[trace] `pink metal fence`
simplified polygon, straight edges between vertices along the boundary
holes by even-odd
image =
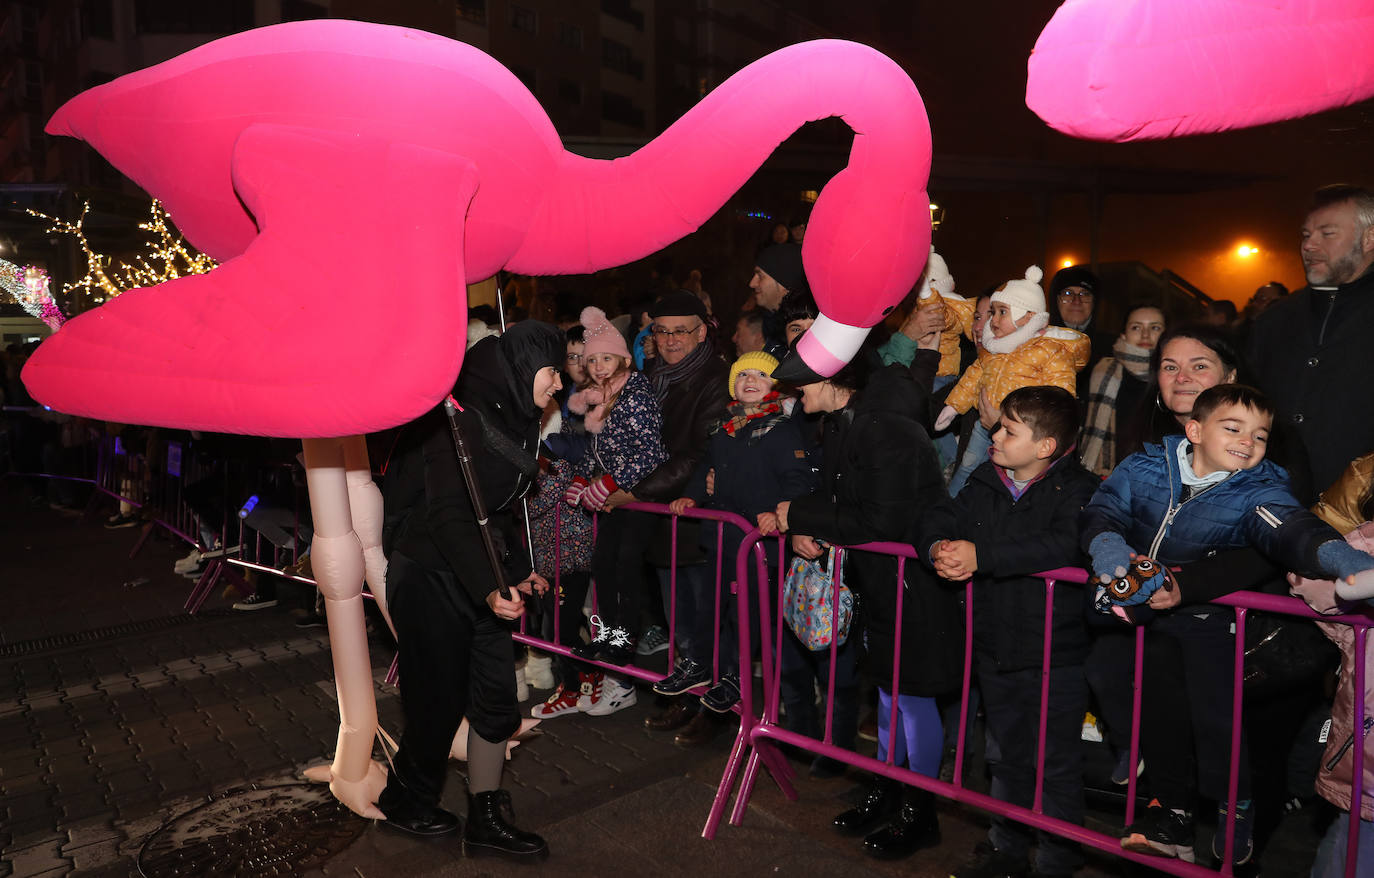
[[[623,509],[673,517],[670,546],[669,667],[676,651],[678,518],[696,519],[715,525],[718,564],[714,571],[713,678],[718,680],[723,577],[734,576],[730,586],[737,596],[740,696],[740,726],[703,830],[703,837],[713,838],[734,793],[730,823],[742,823],[760,770],[766,770],[788,799],[796,800],[792,770],[776,744],[826,756],[1171,874],[1191,877],[1218,874],[1202,866],[1123,851],[1118,838],[1046,816],[1042,811],[1049,674],[1054,590],[1061,583],[1084,584],[1087,573],[1078,569],[1063,569],[1037,574],[1045,583],[1045,617],[1035,795],[1031,809],[1016,807],[964,786],[963,770],[972,672],[972,616],[975,597],[971,582],[965,586],[964,674],[953,780],[948,783],[895,766],[892,746],[885,763],[833,744],[836,648],[830,649],[824,732],[819,740],[785,729],[780,723],[780,647],[785,633],[780,610],[780,583],[769,580],[763,539],[750,522],[734,514],[694,508],[676,517],[662,504],[632,503]],[[195,518],[182,496],[184,486],[206,472],[188,446],[172,442],[150,462],[146,453],[124,448],[114,437],[106,437],[98,443],[94,476],[11,472],[6,475],[66,479],[91,485],[99,495],[156,510],[132,552],[137,552],[155,525],[201,549]],[[1364,657],[1373,616],[1365,615],[1319,616],[1299,600],[1244,591],[1215,601],[1235,611],[1235,657],[1227,814],[1223,863],[1232,862],[1243,700],[1245,634],[1248,612],[1255,610],[1352,626],[1355,655]],[[255,561],[239,556],[240,550],[212,560],[187,599],[187,611],[194,613],[224,575],[234,576],[225,565],[269,573],[313,585],[313,579],[289,572],[274,549],[271,565],[262,562],[261,537],[227,515],[220,527],[222,541],[227,544],[236,530],[240,547],[256,542]],[[1145,628],[1136,629],[1129,765],[1138,764]],[[752,673],[751,602],[737,588],[748,581],[748,564],[754,564],[760,620],[762,687],[756,692]],[[897,558],[897,583],[917,556],[911,546],[892,543],[869,543],[840,550],[879,553]],[[522,628],[516,640],[552,653],[570,655],[570,648],[560,645],[559,617],[555,607],[553,641],[541,639]],[[1360,820],[1350,820],[1345,876],[1359,876],[1358,849]],[[1352,803],[1362,801],[1364,746],[1353,747]],[[743,540],[734,559],[721,558],[726,526],[738,529]],[[660,674],[644,668],[602,665],[606,669],[647,681],[659,680]],[[1137,782],[1134,772],[1128,772],[1125,825],[1134,821]],[[1356,694],[1366,692],[1365,661],[1356,659],[1350,681]],[[1366,715],[1365,698],[1356,696],[1352,729],[1362,729]],[[891,691],[896,691],[902,638],[896,638]],[[777,539],[777,570],[786,570],[786,543]],[[555,543],[555,587],[561,584],[560,547]],[[896,618],[902,618],[902,590],[898,589]],[[888,728],[895,728],[896,700]]]
[[[762,547],[748,537],[756,532],[752,523],[736,514],[692,507],[677,516],[664,504],[633,502],[619,508],[625,511],[667,516],[671,523],[669,550],[669,599],[665,611],[668,617],[669,669],[673,666],[677,649],[677,609],[679,541],[678,519],[691,519],[714,525],[717,563],[714,572],[713,630],[715,635],[712,651],[712,679],[719,679],[721,622],[724,609],[722,585],[726,577],[736,577],[728,583],[730,592],[738,596],[740,627],[746,626],[749,618],[746,595],[739,592],[739,583],[748,582],[740,559],[752,555],[760,584],[768,581]],[[550,653],[571,656],[571,647],[562,645],[561,617],[554,605],[554,632],[552,640],[542,639],[528,631],[527,617],[522,618],[515,640]],[[661,679],[663,675],[649,669],[594,662],[605,670],[651,682]],[[734,558],[723,557],[726,527],[733,527],[744,540],[744,549]],[[554,549],[554,578],[551,584],[555,594],[562,594],[562,546],[556,535]],[[765,636],[762,655],[766,673],[772,669],[771,637]],[[752,662],[747,649],[741,649],[741,677],[748,676],[747,671]],[[749,695],[742,692],[741,710],[748,713],[752,704]],[[594,528],[601,515],[618,513],[598,513],[593,523]],[[561,527],[555,526],[555,534],[561,533]],[[560,507],[555,514],[561,518],[562,511]],[[743,645],[750,645],[746,636]]]
[[[738,826],[744,818],[760,769],[766,769],[787,799],[797,799],[790,768],[776,746],[781,743],[821,756],[825,756],[980,809],[1171,874],[1196,877],[1218,873],[1203,866],[1123,850],[1118,836],[1106,835],[1043,814],[1042,807],[1054,590],[1062,583],[1084,584],[1088,576],[1082,569],[1062,569],[1035,574],[1045,582],[1045,613],[1034,803],[1031,808],[1018,807],[964,786],[963,769],[973,661],[972,619],[975,596],[971,582],[965,585],[964,674],[953,780],[949,783],[894,765],[895,746],[890,747],[886,762],[835,746],[832,740],[837,645],[832,637],[824,732],[820,741],[784,728],[779,721],[780,681],[777,674],[764,673],[761,712],[752,712],[754,680],[747,674],[741,674],[742,711],[740,728],[702,834],[712,839],[734,792],[735,799],[729,822]],[[1235,609],[1235,659],[1227,814],[1222,874],[1231,874],[1241,735],[1246,614],[1254,610],[1350,625],[1354,630],[1356,656],[1363,656],[1373,617],[1366,615],[1320,616],[1296,599],[1248,592],[1230,595],[1215,602]],[[1136,628],[1130,765],[1136,765],[1140,748],[1140,726],[1145,628]],[[869,543],[844,549],[894,556],[897,561],[896,583],[903,582],[906,563],[918,563],[912,546],[893,543]],[[1357,861],[1359,820],[1351,820],[1345,875],[1351,878],[1360,874]],[[1354,747],[1352,802],[1361,802],[1364,755],[1362,746]],[[762,538],[755,532],[743,543],[737,560],[737,579],[744,581],[745,566]],[[761,606],[780,606],[779,585],[760,579]],[[1125,825],[1135,820],[1136,773],[1129,772]],[[1352,680],[1341,681],[1359,693],[1365,693],[1365,662],[1357,659]],[[897,636],[890,691],[896,692],[902,640]],[[785,636],[780,612],[769,619],[775,645]],[[1353,728],[1362,729],[1365,715],[1364,697],[1356,697]],[[749,653],[747,619],[741,618],[741,659]],[[898,586],[896,618],[902,619],[903,589]],[[894,698],[889,725],[895,735],[897,704]],[[747,601],[739,601],[742,615],[747,612]],[[779,558],[785,553],[781,538],[778,542]],[[834,580],[836,606],[839,582]]]

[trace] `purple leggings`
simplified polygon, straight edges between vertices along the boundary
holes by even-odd
[[[898,766],[905,764],[915,772],[930,777],[938,777],[943,750],[943,733],[939,710],[935,698],[929,697],[898,695],[897,700],[897,719],[901,732],[896,740],[893,763]],[[878,739],[877,759],[886,761],[889,747],[892,695],[879,687]]]

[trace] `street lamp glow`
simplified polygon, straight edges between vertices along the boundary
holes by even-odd
[[[1236,251],[1236,255],[1240,258],[1244,259],[1256,255],[1260,252],[1258,248],[1245,244],[1241,244]]]

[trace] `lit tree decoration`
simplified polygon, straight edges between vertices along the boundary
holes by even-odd
[[[0,259],[0,288],[7,292],[32,316],[41,320],[55,331],[61,326],[65,319],[52,297],[49,286],[50,280],[46,272],[37,266],[22,267]]]
[[[138,227],[154,234],[147,242],[145,250],[126,262],[113,259],[91,249],[84,231],[84,221],[89,210],[89,202],[83,203],[81,214],[75,223],[60,219],[29,209],[28,214],[47,221],[50,225],[46,232],[71,235],[76,239],[86,258],[86,273],[78,280],[63,285],[62,295],[81,289],[98,304],[135,288],[152,286],[186,275],[207,273],[218,265],[215,260],[192,249],[175,229],[168,214],[158,200],[151,203],[149,220]]]

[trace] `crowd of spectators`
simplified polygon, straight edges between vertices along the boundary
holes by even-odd
[[[674,619],[677,663],[654,688],[660,701],[645,723],[692,747],[712,738],[740,696],[733,601],[754,592],[753,582],[722,594],[721,630],[714,629],[715,564],[737,546],[681,530],[676,571],[663,551],[664,521],[619,507],[633,499],[728,511],[786,539],[790,554],[816,559],[833,546],[884,540],[913,544],[924,562],[906,567],[903,612],[896,614],[893,560],[852,552],[843,575],[857,596],[859,636],[838,649],[831,688],[831,662],[787,635],[781,647],[784,722],[817,737],[830,710],[832,741],[850,748],[876,705],[880,757],[936,777],[948,737],[941,718],[961,679],[961,582],[973,581],[975,659],[994,794],[1029,808],[1034,791],[1034,737],[1045,608],[1039,570],[1083,566],[1094,572],[1086,590],[1062,585],[1056,594],[1045,812],[1082,822],[1084,722],[1114,753],[1114,783],[1137,776],[1154,799],[1122,833],[1123,847],[1193,861],[1196,813],[1219,809],[1212,856],[1221,859],[1227,822],[1234,823],[1234,860],[1245,863],[1285,808],[1315,801],[1318,745],[1297,734],[1307,714],[1330,707],[1320,693],[1336,656],[1317,645],[1247,705],[1239,795],[1226,797],[1234,632],[1231,611],[1208,601],[1241,589],[1287,592],[1286,573],[1340,582],[1350,611],[1367,586],[1374,562],[1305,508],[1374,446],[1374,417],[1356,389],[1372,364],[1365,335],[1374,325],[1374,195],[1350,186],[1319,190],[1306,220],[1301,251],[1309,286],[1292,294],[1270,283],[1240,312],[1213,302],[1203,321],[1178,326],[1162,302],[1117,302],[1123,326],[1100,326],[1097,303],[1113,293],[1086,265],[1062,269],[1045,286],[1034,268],[971,300],[954,294],[952,279],[925,277],[925,290],[886,338],[880,328],[846,369],[831,377],[782,385],[772,375],[815,316],[797,245],[782,229],[758,254],[745,312],[721,327],[696,291],[662,294],[628,322],[607,371],[569,371],[571,400],[547,428],[548,497],[570,547],[598,520],[598,547],[562,572],[582,584],[564,599],[581,609],[588,571],[597,573],[598,614],[561,610],[560,637],[579,654],[617,665],[667,646],[662,626]],[[879,778],[835,824],[877,857],[897,857],[939,841],[934,800]],[[997,820],[988,840],[953,875],[1070,874],[1082,863],[1074,845]],[[570,662],[536,716],[617,710],[633,681]],[[1134,630],[1146,625],[1147,666],[1140,752],[1129,760]],[[616,417],[661,424],[662,460],[613,439]],[[536,562],[547,576],[553,573],[552,529],[535,538]],[[1306,752],[1305,779],[1274,778],[1293,752]],[[594,560],[608,531],[620,541],[613,569]],[[647,339],[640,386],[631,380],[636,336]],[[570,365],[587,344],[576,326],[568,335]],[[598,404],[607,408],[604,432],[585,423]],[[1355,494],[1369,511],[1368,465]],[[1315,870],[1328,869],[1339,852],[1331,843]],[[817,758],[812,773],[835,773],[837,765]],[[900,640],[902,661],[894,679],[893,647]],[[625,455],[646,454],[630,474]],[[663,584],[675,573],[675,600]]]
[[[1121,837],[1129,849],[1193,861],[1196,813],[1219,809],[1213,858],[1222,858],[1222,826],[1234,824],[1234,862],[1247,862],[1285,809],[1327,799],[1343,814],[1323,844],[1313,875],[1339,874],[1351,811],[1361,820],[1363,859],[1374,860],[1374,798],[1350,802],[1350,747],[1329,762],[1299,731],[1314,712],[1349,730],[1351,701],[1322,696],[1340,658],[1314,644],[1247,701],[1238,800],[1227,801],[1234,614],[1210,600],[1241,589],[1288,593],[1287,575],[1303,576],[1303,596],[1323,612],[1360,610],[1374,561],[1339,538],[1374,516],[1374,411],[1362,395],[1374,361],[1374,193],[1339,185],[1318,191],[1303,224],[1301,254],[1308,285],[1297,292],[1266,283],[1243,309],[1213,301],[1203,321],[1179,326],[1161,301],[1116,302],[1124,325],[1100,326],[1098,304],[1114,294],[1087,265],[1061,269],[1044,285],[1040,270],[1006,266],[1007,282],[970,299],[956,294],[949,268],[936,253],[909,305],[837,374],[782,384],[773,377],[818,313],[800,260],[806,217],[778,226],[758,254],[752,277],[712,281],[751,289],[737,320],[722,326],[698,271],[608,315],[595,307],[558,321],[566,334],[565,387],[545,412],[540,475],[527,501],[535,570],[560,587],[542,598],[535,631],[572,648],[574,659],[528,657],[528,682],[555,690],[531,708],[535,717],[615,713],[643,694],[630,675],[605,674],[581,659],[622,666],[667,648],[671,627],[676,655],[645,724],[690,748],[727,728],[742,687],[734,602],[757,594],[757,584],[717,580],[717,566],[734,556],[742,537],[623,507],[637,500],[733,513],[784,542],[790,556],[818,560],[833,547],[885,540],[913,545],[922,560],[906,566],[899,605],[896,559],[858,551],[847,555],[844,578],[856,597],[855,632],[830,660],[785,632],[780,651],[783,716],[788,728],[852,749],[874,713],[879,756],[934,778],[948,759],[948,709],[963,679],[963,583],[972,580],[975,704],[982,703],[993,795],[1028,808],[1035,793],[1035,742],[1046,606],[1039,571],[1082,566],[1093,572],[1087,588],[1061,582],[1055,594],[1044,790],[1045,814],[1083,823],[1083,734],[1105,735],[1118,785],[1138,776],[1154,798]],[[127,471],[119,493],[152,498],[152,488],[133,484],[167,466],[166,443],[191,444],[206,462],[183,487],[198,520],[198,544],[177,569],[193,577],[232,540],[218,525],[238,513],[296,563],[308,556],[309,524],[293,453],[56,416],[8,421],[10,468],[33,472],[79,470],[81,450],[111,434],[146,460],[143,472]],[[934,798],[878,777],[834,824],[876,857],[897,858],[940,841]],[[1082,864],[1076,845],[1002,819],[954,875],[1070,875]],[[1141,750],[1130,758],[1134,631],[1147,628]],[[17,378],[24,351],[6,351],[5,404],[30,405]],[[495,311],[474,309],[467,343],[501,330]],[[557,319],[558,304],[550,294],[505,319]],[[274,606],[270,583],[249,583],[239,608]],[[80,504],[55,479],[40,496],[60,508]],[[821,757],[810,771],[833,776],[845,767]],[[766,575],[775,584],[787,569],[773,552]],[[1329,624],[1328,633],[1349,654],[1348,629]],[[106,526],[135,523],[132,507],[119,509]],[[1296,753],[1304,772],[1274,771]],[[301,624],[324,624],[317,607]]]

